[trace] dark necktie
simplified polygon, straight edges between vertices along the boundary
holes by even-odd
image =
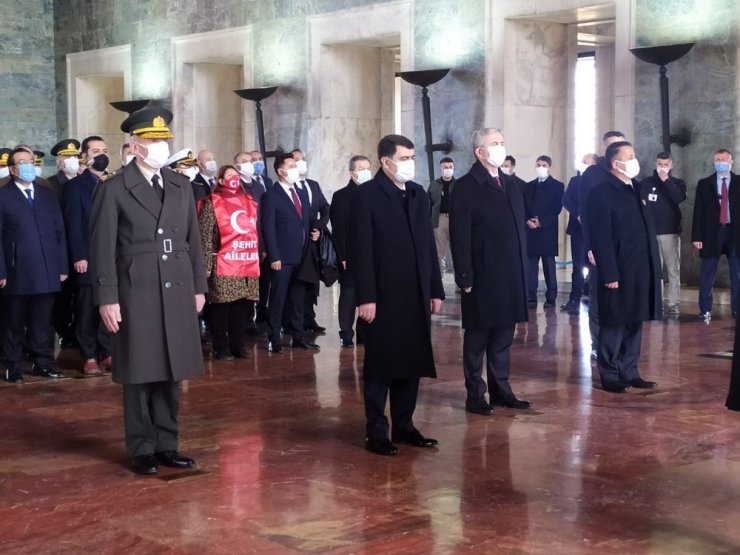
[[[728,224],[729,220],[729,202],[727,184],[727,178],[723,177],[721,181],[721,192],[720,215],[720,224],[724,225]]]
[[[502,189],[502,185],[500,179],[498,175],[494,176],[492,177],[494,177],[494,181],[496,185],[499,189]]]
[[[26,194],[28,203],[32,208],[34,205],[34,200],[32,194],[32,189],[29,188],[24,190],[24,193]]]
[[[155,174],[152,178],[152,186],[154,191],[157,195],[160,201],[163,202],[164,198],[164,192],[162,187],[160,184],[160,176]]]
[[[301,202],[295,190],[295,188],[291,187],[290,189],[292,200],[295,206],[297,212],[300,218],[302,219],[303,215]]]

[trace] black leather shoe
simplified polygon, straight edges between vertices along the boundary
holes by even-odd
[[[657,383],[652,381],[647,381],[641,378],[636,379],[626,383],[633,388],[642,389],[651,389],[657,387]]]
[[[131,468],[135,473],[145,475],[155,475],[158,471],[158,463],[156,457],[153,455],[142,455],[133,457],[131,464]]]
[[[568,302],[560,306],[560,309],[564,311],[575,311],[579,310],[580,307],[578,302],[576,301],[568,301]]]
[[[515,395],[511,394],[506,396],[496,397],[491,396],[491,406],[503,406],[508,408],[519,409],[528,409],[532,407],[532,401],[522,400],[518,399]]]
[[[555,306],[555,302],[553,301],[547,301],[543,304],[543,308],[547,309],[552,307]]]
[[[283,348],[281,343],[279,342],[268,341],[267,348],[268,352],[275,354],[279,354],[283,352]]]
[[[317,333],[324,333],[326,330],[326,328],[320,325],[315,321],[313,321],[304,326],[304,329]]]
[[[242,359],[247,359],[251,358],[251,354],[248,351],[244,350],[239,350],[234,352],[234,354],[235,358]]]
[[[413,431],[401,434],[394,434],[392,438],[392,442],[397,443],[402,443],[416,447],[427,448],[432,448],[438,446],[438,440],[424,437],[418,430],[414,429]]]
[[[16,370],[6,368],[4,372],[3,377],[7,382],[14,383],[23,384],[24,380],[21,372]]]
[[[478,401],[474,401],[466,400],[465,410],[470,413],[488,416],[492,415],[494,409],[483,399]]]
[[[319,351],[320,347],[316,344],[307,340],[303,339],[301,340],[294,340],[292,343],[292,348],[296,349],[297,348],[306,350]]]
[[[373,453],[385,456],[395,456],[398,452],[397,447],[386,438],[379,438],[365,437],[365,449]]]
[[[193,467],[196,462],[192,459],[184,456],[175,450],[165,451],[155,453],[156,460],[161,464],[168,467],[184,469]]]
[[[355,346],[354,342],[350,339],[341,339],[340,337],[340,347],[345,348],[351,348]]]
[[[56,379],[64,377],[63,373],[51,367],[46,367],[38,365],[34,363],[32,367],[31,374],[35,376],[39,376],[47,378],[51,378]]]
[[[606,382],[602,382],[602,386],[603,390],[608,392],[615,393],[624,393],[629,387],[629,385],[623,383],[618,381],[608,381]]]
[[[231,361],[236,360],[234,356],[228,353],[226,353],[214,352],[214,358],[224,361]]]

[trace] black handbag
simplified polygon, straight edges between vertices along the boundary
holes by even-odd
[[[339,263],[331,233],[327,229],[323,229],[319,242],[319,253],[321,281],[329,288],[338,280],[340,271],[339,267]]]

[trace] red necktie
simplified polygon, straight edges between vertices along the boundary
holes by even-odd
[[[298,214],[301,219],[302,219],[302,206],[299,198],[294,188],[292,186],[290,189],[293,202],[296,208]]]
[[[502,189],[502,185],[500,179],[498,175],[494,176],[494,181],[498,188]]]
[[[729,202],[727,184],[727,179],[723,177],[722,179],[721,190],[720,217],[720,224],[725,226],[728,222],[729,218]]]

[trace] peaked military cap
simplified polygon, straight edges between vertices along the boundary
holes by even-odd
[[[50,151],[50,154],[54,156],[79,156],[81,143],[75,139],[63,139],[53,146]]]
[[[197,164],[197,160],[193,156],[193,151],[189,148],[185,148],[172,155],[165,164],[167,166],[173,168],[177,165],[194,166]]]
[[[0,148],[0,167],[6,167],[8,164],[10,156],[12,152],[12,149],[8,148]]]
[[[38,150],[33,150],[34,160],[34,164],[36,165],[40,165],[43,163],[43,159],[45,155],[45,152]]]
[[[145,107],[133,113],[127,118],[123,122],[120,127],[123,132],[138,136],[144,139],[169,139],[174,137],[168,126],[173,117],[173,113],[165,108],[154,106],[145,106]]]

